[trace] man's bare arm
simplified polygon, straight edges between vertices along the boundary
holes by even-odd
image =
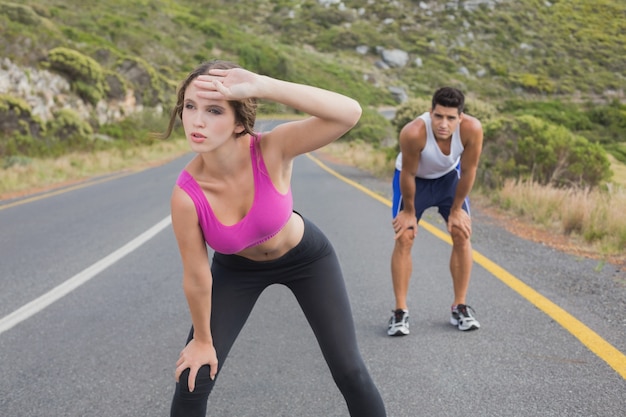
[[[399,137],[400,147],[402,154],[402,170],[400,174],[400,189],[402,194],[404,211],[413,215],[415,214],[414,200],[415,196],[415,176],[419,165],[420,155],[425,145],[426,139],[426,132],[425,123],[420,119],[416,119],[404,127],[401,131]]]
[[[464,116],[460,131],[462,140],[464,146],[464,150],[461,156],[461,175],[457,187],[454,201],[451,210],[461,209],[463,202],[472,190],[475,181],[480,155],[482,151],[483,139],[483,130],[481,124],[478,119],[470,116]]]

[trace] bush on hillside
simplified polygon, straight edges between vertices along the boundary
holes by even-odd
[[[105,80],[107,87],[107,98],[109,99],[122,100],[126,97],[126,93],[128,89],[127,81],[123,77],[117,73],[112,71],[105,71]]]
[[[32,147],[40,146],[40,137],[45,133],[45,127],[42,121],[37,117],[33,115],[30,105],[21,99],[6,95],[0,95],[0,157],[6,157],[16,155],[27,154]]]
[[[107,91],[104,72],[99,63],[90,57],[72,49],[62,47],[58,47],[49,51],[48,56],[48,63],[51,69],[65,76],[71,84],[73,90],[84,100],[94,105],[100,100],[104,98]]]
[[[19,98],[10,95],[0,94],[0,137],[7,136],[15,133],[39,137],[44,129],[43,125],[40,119],[33,115],[31,107],[27,102]]]
[[[238,62],[242,67],[261,74],[281,79],[290,79],[288,60],[282,53],[263,42],[250,42],[252,43],[241,45],[238,49]]]
[[[526,73],[520,74],[512,74],[510,81],[514,87],[520,87],[527,92],[535,94],[550,94],[554,93],[556,88],[552,80],[545,76],[536,74]]]
[[[605,151],[599,144],[590,142],[581,136],[574,134],[566,128],[532,116],[523,115],[514,117],[498,119],[486,124],[484,145],[479,170],[480,183],[488,187],[499,188],[509,178],[535,182],[541,185],[550,185],[558,187],[594,187],[611,178],[610,164]]]
[[[0,2],[0,14],[4,14],[12,21],[21,23],[25,25],[35,26],[41,23],[41,19],[30,6],[18,4],[10,2]]]
[[[501,112],[517,115],[531,115],[545,120],[555,124],[561,125],[570,130],[576,132],[588,130],[592,128],[593,124],[588,115],[583,112],[580,107],[574,104],[555,100],[544,101],[513,99],[505,102],[501,107]]]
[[[396,112],[392,122],[397,134],[399,134],[403,127],[408,123],[423,113],[430,110],[431,106],[431,102],[430,99],[420,98],[413,98],[408,100],[396,108]]]
[[[588,117],[595,125],[594,129],[589,132],[586,136],[593,136],[595,140],[604,145],[607,150],[621,162],[626,163],[626,104],[622,104],[615,100],[608,105],[592,105],[587,112]]]
[[[531,115],[554,124],[560,125],[575,133],[585,137],[591,142],[599,142],[620,161],[626,162],[626,157],[619,151],[626,138],[626,105],[615,100],[607,104],[600,104],[588,103],[583,106],[573,103],[569,103],[556,100],[531,100],[512,99],[505,102],[500,106],[500,112],[515,115]]]
[[[464,113],[472,116],[478,119],[483,125],[494,119],[498,116],[499,112],[495,106],[491,104],[478,99],[466,97]]]
[[[626,130],[626,104],[623,104],[616,100],[615,100],[608,105],[598,106],[591,106],[591,108],[587,114],[592,122],[604,126],[612,126],[617,130],[621,130],[624,134]],[[623,136],[622,139],[626,139]]]
[[[71,140],[71,138],[75,138],[88,139],[93,133],[92,127],[86,122],[74,111],[70,109],[62,109],[54,114],[54,116],[47,124],[47,130],[51,136],[57,138],[60,142]]]
[[[119,60],[116,66],[116,70],[127,82],[123,83],[128,87],[133,89],[136,101],[138,104],[150,107],[155,107],[161,104],[168,104],[173,100],[173,96],[176,90],[176,83],[166,78],[162,75],[149,63],[145,59],[138,57],[131,57],[127,56]]]

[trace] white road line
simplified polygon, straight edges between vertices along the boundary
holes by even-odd
[[[39,297],[11,313],[0,320],[0,334],[1,334],[34,315],[77,288],[145,243],[161,231],[171,224],[171,217],[168,216],[126,244],[56,287]]]

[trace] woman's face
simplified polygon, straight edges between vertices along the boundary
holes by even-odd
[[[210,100],[198,96],[198,89],[192,82],[185,91],[182,114],[182,122],[186,137],[193,151],[198,152],[208,152],[218,148],[229,140],[235,138],[236,133],[241,133],[243,128],[240,124],[235,122],[235,116],[232,106],[225,100]]]

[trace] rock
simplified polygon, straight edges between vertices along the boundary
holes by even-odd
[[[408,53],[404,51],[399,49],[395,49],[391,50],[383,49],[381,53],[381,56],[384,62],[391,67],[404,67],[408,63],[409,57]]]

